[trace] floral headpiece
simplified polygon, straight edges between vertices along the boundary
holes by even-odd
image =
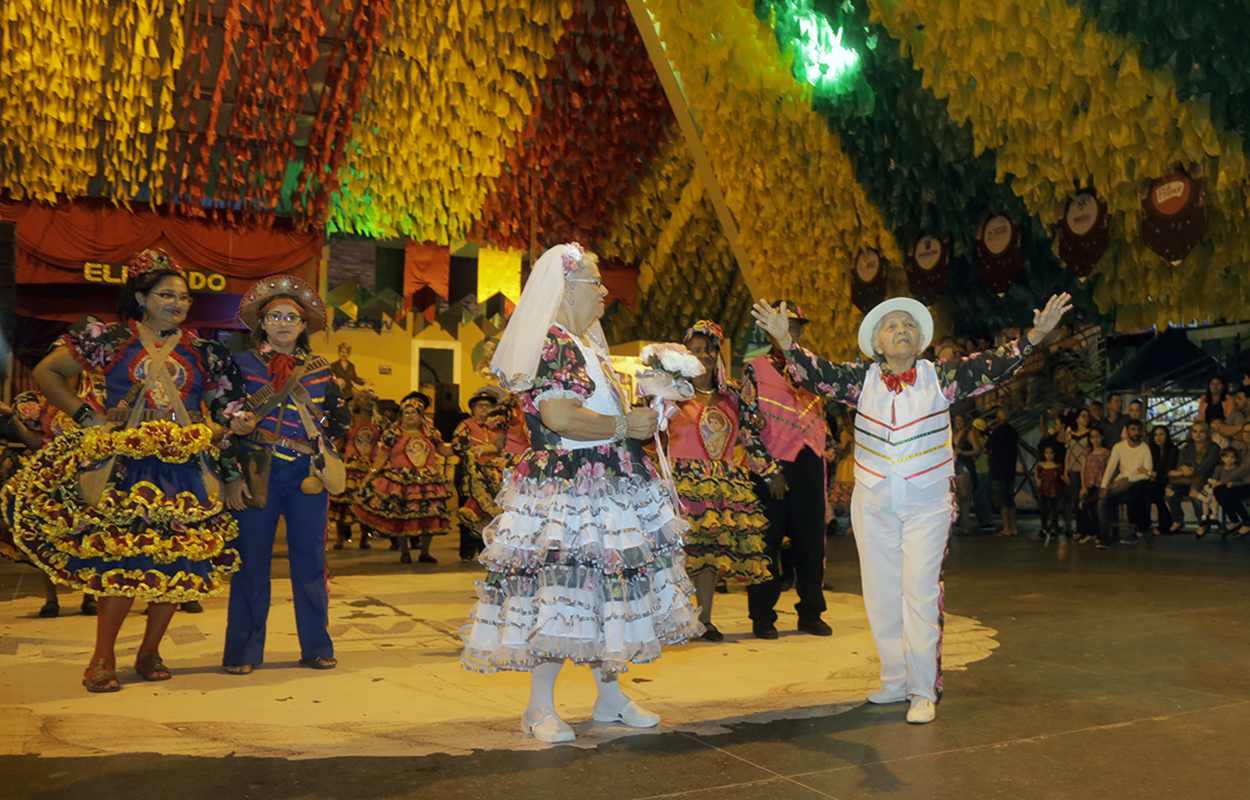
[[[423,392],[417,392],[412,396],[402,401],[400,405],[402,411],[411,408],[416,408],[422,412],[429,408],[430,402],[430,397]]]
[[[586,254],[584,248],[577,242],[571,242],[566,245],[562,257],[562,269],[565,277],[577,271],[585,265]]]
[[[170,256],[162,249],[148,248],[135,256],[127,263],[127,278],[135,278],[152,271],[166,271],[181,275],[185,274],[183,268],[174,262]]]
[[[708,339],[711,347],[715,349],[717,354],[717,372],[715,377],[717,390],[722,392],[726,386],[726,380],[725,367],[722,348],[724,339],[723,329],[719,324],[709,320],[699,320],[688,329],[682,342],[687,344],[693,335],[702,335]]]

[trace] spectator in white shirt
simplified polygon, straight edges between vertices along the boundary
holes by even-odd
[[[1136,545],[1138,540],[1150,527],[1148,496],[1155,470],[1150,448],[1142,442],[1142,422],[1129,418],[1124,425],[1124,440],[1115,442],[1101,485],[1099,509],[1100,527],[1099,549],[1107,549],[1116,537],[1124,545]],[[1120,503],[1127,504],[1129,520],[1135,528],[1135,536],[1120,537],[1111,527],[1117,521]]]

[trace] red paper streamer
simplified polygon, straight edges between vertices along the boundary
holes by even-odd
[[[531,208],[536,209],[535,226],[539,247],[575,239],[590,247],[607,232],[614,215],[664,140],[673,120],[672,112],[625,1],[586,3],[590,13],[579,13],[570,18],[538,91],[540,98],[485,205],[473,238],[500,246],[527,249],[530,243]]]

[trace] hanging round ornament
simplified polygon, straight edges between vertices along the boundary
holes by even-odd
[[[1099,196],[1093,186],[1080,190],[1067,201],[1059,227],[1059,254],[1062,261],[1082,283],[1086,281],[1097,263],[1109,248],[1110,242],[1108,207],[1106,201]]]
[[[874,248],[863,248],[858,252],[852,271],[852,282],[851,299],[855,306],[862,312],[866,313],[886,298],[887,288],[886,272],[888,267],[888,261],[880,251]]]
[[[905,268],[911,295],[926,306],[933,304],[944,292],[949,282],[950,270],[950,243],[928,233],[921,233],[916,238],[906,257]]]
[[[1012,219],[1001,215],[991,215],[984,218],[978,228],[976,240],[978,274],[982,282],[1000,297],[1005,295],[1023,266],[1020,228]]]
[[[1205,200],[1205,182],[1201,166],[1196,166],[1187,171],[1177,171],[1155,180],[1143,195],[1142,239],[1149,248],[1174,265],[1178,264],[1205,238],[1208,228]]]

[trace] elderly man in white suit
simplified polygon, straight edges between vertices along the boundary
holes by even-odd
[[[918,724],[933,721],[942,690],[941,657],[943,594],[941,574],[954,512],[951,481],[954,476],[949,407],[958,400],[986,391],[1015,371],[1069,309],[1069,294],[1054,295],[1042,310],[1034,310],[1034,326],[1024,336],[990,353],[976,353],[960,359],[931,361],[916,358],[932,341],[933,321],[925,306],[911,298],[893,298],[870,310],[861,324],[858,338],[861,351],[873,361],[869,366],[826,362],[790,341],[785,307],[777,310],[760,301],[751,311],[759,324],[781,344],[792,377],[810,391],[857,408],[855,458],[856,489],[852,497],[852,522],[860,560],[864,602],[881,664],[881,688],[868,696],[869,702],[884,704],[911,700],[906,721]]]

